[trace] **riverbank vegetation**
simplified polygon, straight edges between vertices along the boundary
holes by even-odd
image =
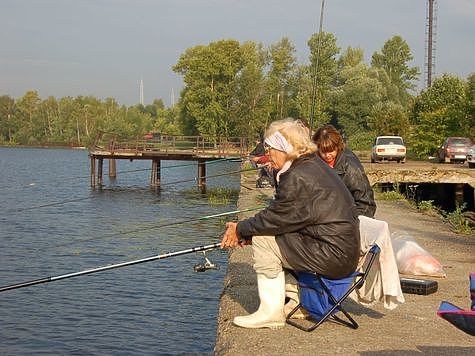
[[[380,50],[372,54],[368,63],[361,48],[340,48],[334,35],[326,32],[312,35],[308,42],[310,55],[306,63],[298,63],[293,43],[286,37],[266,48],[261,43],[250,41],[241,43],[231,39],[195,46],[184,51],[172,69],[183,77],[184,84],[178,103],[172,107],[166,107],[160,98],[147,105],[123,106],[110,97],[104,100],[89,96],[85,96],[42,99],[34,89],[15,99],[7,95],[0,96],[0,144],[15,145],[62,145],[87,146],[92,143],[99,131],[113,132],[128,138],[142,137],[145,133],[153,131],[171,135],[178,134],[212,136],[244,136],[254,140],[271,121],[288,116],[306,118],[315,127],[330,122],[342,131],[350,147],[356,150],[367,150],[377,135],[399,135],[405,137],[410,157],[424,158],[433,153],[446,136],[468,136],[475,139],[475,73],[464,79],[447,73],[435,79],[431,87],[418,92],[415,84],[420,78],[420,69],[410,65],[413,56],[407,42],[398,35],[388,39]]]

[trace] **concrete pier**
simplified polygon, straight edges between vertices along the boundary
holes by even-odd
[[[252,256],[251,245],[229,251],[229,263],[219,307],[215,355],[333,355],[337,354],[352,355],[475,355],[475,338],[464,333],[437,316],[436,312],[441,301],[448,301],[465,309],[470,309],[469,272],[475,272],[475,236],[460,235],[451,231],[448,224],[436,215],[430,216],[419,212],[404,201],[377,201],[378,208],[376,218],[387,221],[391,232],[403,231],[410,235],[424,248],[441,262],[446,273],[446,278],[423,277],[438,281],[438,292],[425,296],[405,293],[406,302],[393,310],[386,310],[380,302],[369,309],[350,300],[345,307],[354,317],[360,326],[355,330],[331,322],[326,322],[313,332],[307,333],[289,325],[277,330],[265,329],[244,329],[232,325],[232,319],[238,315],[244,315],[254,312],[258,306],[258,299],[255,273],[252,267]],[[255,176],[242,174],[238,210],[261,204],[263,199],[272,196],[273,189],[255,189]],[[242,213],[241,219],[253,214],[253,212]]]

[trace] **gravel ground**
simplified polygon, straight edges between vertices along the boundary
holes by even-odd
[[[427,278],[438,281],[438,292],[425,296],[405,293],[406,302],[393,310],[387,310],[379,303],[369,309],[352,301],[346,302],[346,308],[355,318],[360,328],[354,330],[328,321],[312,332],[307,333],[289,325],[277,330],[265,329],[244,329],[232,325],[232,318],[254,312],[258,306],[258,299],[255,273],[252,267],[251,247],[237,248],[229,252],[229,263],[219,307],[217,335],[215,349],[215,355],[332,355],[336,354],[355,355],[475,355],[475,338],[462,332],[437,316],[436,311],[441,301],[445,300],[469,310],[470,302],[468,274],[475,271],[475,236],[457,235],[437,216],[430,216],[418,212],[405,201],[377,201],[378,208],[376,218],[387,221],[391,232],[403,232],[409,234],[424,248],[441,262],[446,273],[446,278]],[[258,201],[272,194],[272,189],[255,189],[255,177],[243,176],[241,180],[242,185],[238,208],[241,209],[258,205]],[[239,218],[243,218],[254,214],[250,211]]]

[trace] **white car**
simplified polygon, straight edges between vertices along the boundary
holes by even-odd
[[[404,163],[406,158],[406,148],[403,139],[399,136],[378,136],[375,140],[374,144],[372,148],[371,157],[371,163],[379,162],[384,160],[391,161],[395,161]]]
[[[472,145],[469,150],[466,156],[466,159],[468,163],[469,168],[475,168],[475,145]]]

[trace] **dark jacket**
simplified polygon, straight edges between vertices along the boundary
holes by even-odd
[[[364,168],[354,153],[346,147],[335,160],[334,168],[339,177],[341,178],[353,197],[355,202],[358,215],[363,215],[372,218],[374,217],[376,209],[376,204],[374,198],[374,193],[367,177],[365,173]]]
[[[265,149],[264,144],[263,142],[259,142],[256,146],[249,154],[251,156],[261,156],[265,155]]]
[[[359,224],[353,199],[348,191],[333,169],[321,160],[312,155],[299,158],[293,162],[290,168],[280,176],[280,181],[276,191],[275,198],[268,207],[252,217],[238,223],[237,232],[243,238],[248,239],[255,235],[275,235],[277,244],[285,258],[296,271],[314,271],[330,278],[343,278],[355,271],[358,262],[360,245],[359,240]]]

